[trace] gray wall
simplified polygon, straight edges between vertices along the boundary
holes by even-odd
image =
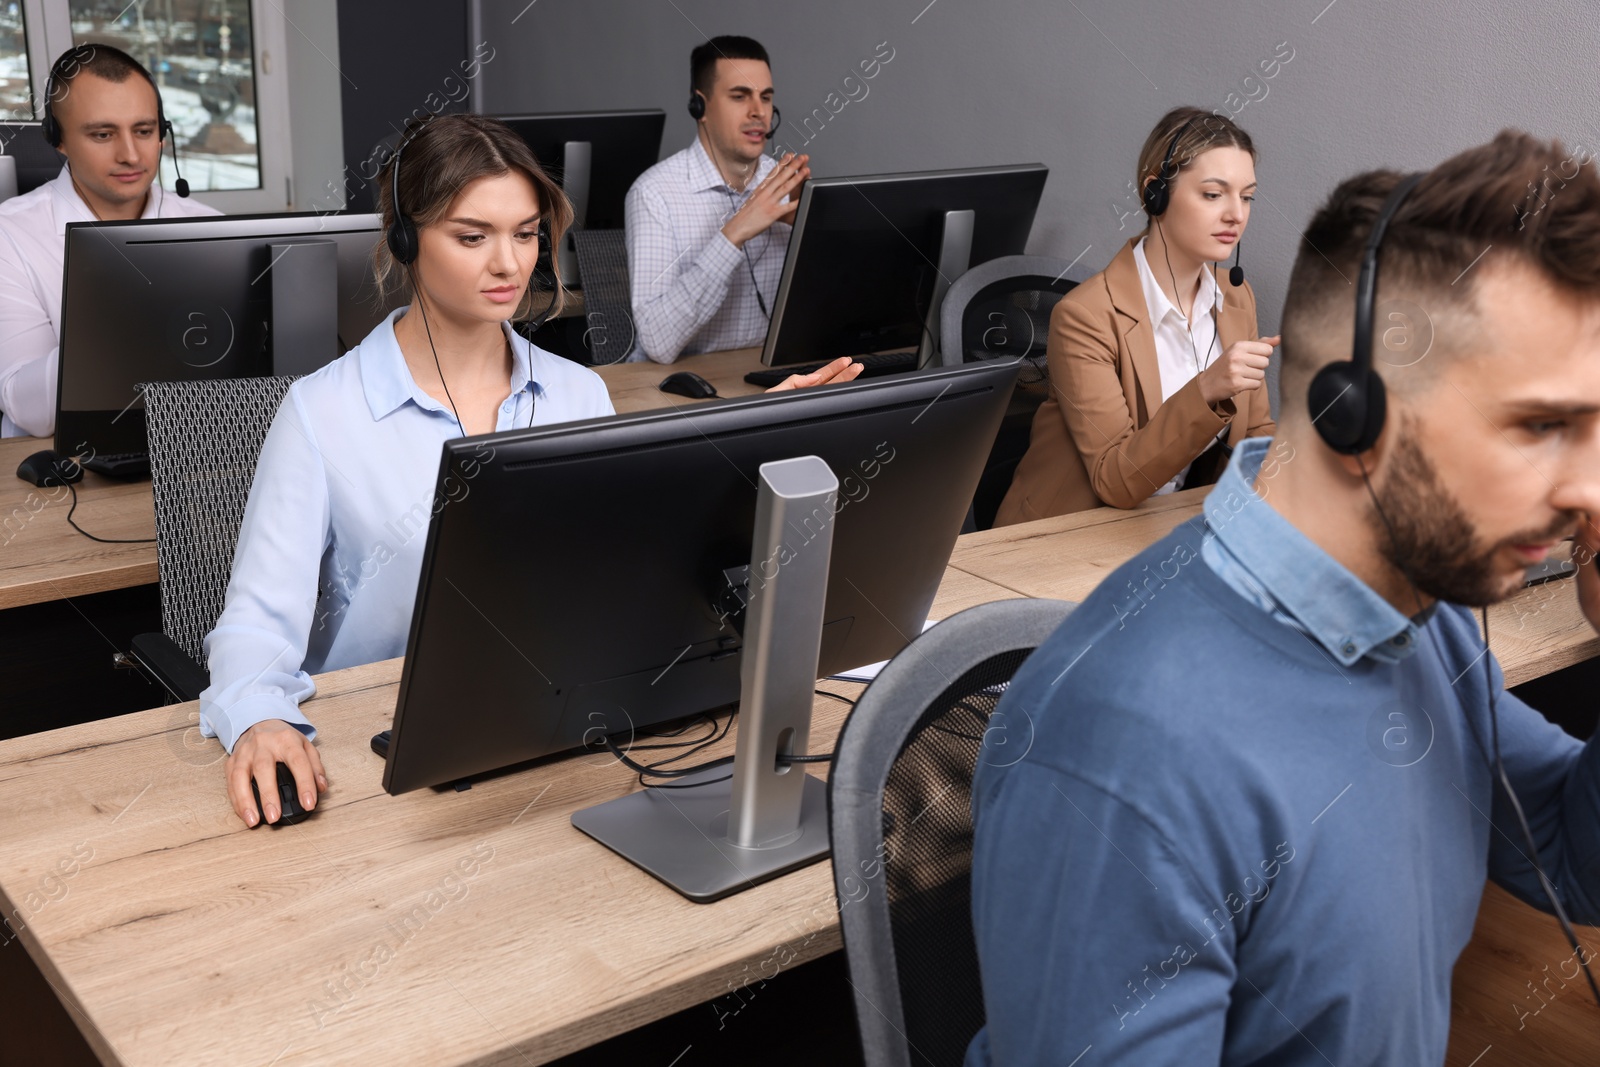
[[[1127,188],[1142,139],[1164,109],[1183,102],[1231,111],[1253,93],[1235,117],[1258,143],[1260,192],[1244,244],[1264,332],[1275,328],[1300,228],[1339,178],[1370,167],[1424,168],[1510,124],[1593,149],[1600,145],[1600,17],[1586,0],[1510,5],[1489,0],[1334,0],[1224,0],[1186,5],[1160,0],[934,0],[831,0],[756,4],[743,0],[482,0],[484,36],[513,59],[485,68],[485,111],[498,112],[653,106],[669,110],[663,151],[676,151],[694,136],[685,110],[689,48],[711,34],[742,33],[761,39],[770,52],[786,126],[777,141],[797,144],[798,123],[884,40],[895,50],[893,60],[805,146],[817,174],[841,175],[1007,162],[1045,162],[1052,169],[1029,250],[1101,267],[1143,223]],[[1244,82],[1284,41],[1294,57],[1269,80]]]
[[[338,22],[336,6],[321,0],[284,0],[284,13],[291,24],[286,35],[292,166],[293,209],[331,211],[344,207],[342,141],[342,117],[338,105],[342,74],[328,58],[338,56]]]

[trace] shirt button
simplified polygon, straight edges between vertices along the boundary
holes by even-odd
[[[1397,647],[1405,647],[1408,643],[1408,635],[1402,634],[1393,639],[1393,644]]]
[[[1342,647],[1342,651],[1347,655],[1353,655],[1356,651],[1356,646],[1352,643],[1347,641]]]

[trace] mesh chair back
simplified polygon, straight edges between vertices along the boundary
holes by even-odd
[[[143,386],[154,498],[163,632],[198,663],[203,663],[202,642],[221,612],[240,526],[262,443],[293,377],[153,383]]]
[[[957,1067],[985,1018],[970,911],[971,780],[979,758],[1008,760],[1026,751],[1028,728],[994,716],[997,703],[1022,662],[1069,614],[1073,606],[1061,601],[1025,599],[989,603],[946,619],[907,646],[874,680],[843,727],[829,779],[829,806],[835,887],[866,1064],[872,1067]]]
[[[941,361],[947,367],[977,360],[1004,357],[1028,358],[1043,366],[1051,312],[1062,296],[1091,273],[1087,268],[1050,257],[1010,256],[988,261],[966,272],[952,284],[941,307]]]
[[[633,348],[635,336],[631,306],[631,291],[624,230],[578,230],[573,234],[582,286],[586,322],[585,345],[594,366],[622,362]]]

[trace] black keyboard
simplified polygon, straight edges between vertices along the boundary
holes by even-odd
[[[150,476],[149,453],[141,452],[115,454],[97,455],[82,460],[81,465],[86,469],[114,479],[132,479]]]
[[[899,352],[868,355],[855,358],[864,368],[858,377],[867,378],[899,373],[916,369],[918,357],[917,352]],[[744,376],[744,382],[768,388],[780,384],[791,375],[812,373],[827,365],[829,361],[813,363],[785,365],[751,372]]]

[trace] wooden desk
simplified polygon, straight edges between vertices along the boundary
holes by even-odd
[[[101,544],[78,534],[66,521],[72,498],[64,487],[39,489],[15,477],[16,466],[30,453],[53,447],[52,439],[14,438],[0,441],[0,609],[152,583],[158,579],[155,544]],[[85,529],[104,538],[154,538],[153,504],[149,480],[118,482],[88,471],[76,487],[79,503],[74,519]]]
[[[181,705],[0,743],[0,901],[27,950],[106,1064],[205,1064],[249,1059],[285,1065],[372,1059],[396,1063],[537,1064],[732,990],[840,947],[829,868],[821,863],[709,906],[693,905],[570,827],[570,812],[637,788],[608,755],[556,761],[454,793],[383,794],[380,762],[367,748],[369,734],[389,725],[400,667],[392,661],[323,676],[311,711],[333,787],[320,814],[299,827],[245,831],[222,794],[221,749],[194,733],[195,705]],[[1491,889],[1479,914],[1477,935],[1457,966],[1451,1067],[1600,1060],[1600,1013],[1571,981],[1531,1020],[1528,982],[1540,983],[1571,954],[1553,921]],[[1104,572],[1194,512],[1198,492],[1159,500],[1135,512],[1091,512],[962,538],[936,602],[935,615],[1035,590],[1080,598]],[[1498,650],[1511,678],[1534,677],[1594,647],[1558,626],[1571,583],[1544,592]],[[831,745],[846,710],[838,701],[816,701],[815,744]],[[1600,930],[1584,928],[1579,936],[1600,946]]]
[[[104,1063],[171,1066],[234,1063],[529,1064],[543,1062],[735,989],[840,947],[830,868],[820,863],[711,905],[694,905],[569,826],[572,811],[637,789],[635,779],[606,754],[561,760],[453,793],[424,790],[393,798],[381,790],[382,761],[367,746],[371,734],[390,725],[401,666],[397,660],[324,675],[310,709],[332,787],[316,817],[298,826],[245,831],[225,801],[220,748],[194,733],[195,704],[150,711],[0,743],[0,901],[24,943]],[[958,571],[950,571],[935,606],[939,616],[1011,594]],[[848,709],[840,701],[817,699],[813,743],[830,747]]]
[[[964,536],[952,556],[950,565],[1024,596],[1082,601],[1107,576],[1133,554],[1163,537],[1181,523],[1200,513],[1206,487],[1155,497],[1127,513],[1104,508]],[[1510,687],[1600,655],[1600,637],[1584,621],[1568,578],[1528,588],[1489,611],[1492,644]]]
[[[761,387],[743,382],[743,374],[762,368],[759,347],[680,357],[671,366],[651,362],[621,363],[595,368],[608,386],[616,412],[622,413],[646,410],[667,406],[680,407],[704,402],[659,390],[660,382],[674,372],[685,371],[696,373],[711,383],[721,398],[754,395],[765,390]]]
[[[16,438],[0,441],[0,610],[81,595],[153,583],[158,579],[155,544],[111,545],[94,542],[76,532],[65,521],[71,498],[64,488],[40,489],[14,477],[15,468],[28,454],[54,445],[49,438]],[[751,395],[762,390],[744,383],[741,375],[760,366],[758,348],[686,357],[670,368],[649,362],[597,368],[610,388],[619,413],[700,402],[658,390],[660,380],[676,370],[691,370],[709,379],[723,396]],[[88,471],[77,487],[79,505],[74,520],[92,533],[109,539],[155,537],[150,481],[117,482]],[[575,306],[581,311],[581,293]]]

